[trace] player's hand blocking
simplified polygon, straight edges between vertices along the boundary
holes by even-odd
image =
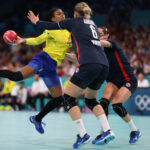
[[[30,10],[29,10],[27,18],[34,24],[36,24],[39,20],[39,13],[36,17],[35,14]]]

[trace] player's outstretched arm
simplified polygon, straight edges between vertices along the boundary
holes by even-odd
[[[15,44],[19,45],[17,44],[25,43],[27,41],[25,39],[18,36],[17,35],[17,39],[15,43]]]
[[[45,32],[44,31],[42,35],[41,33],[41,35],[37,37],[32,37],[34,38],[30,37],[32,38],[22,38],[18,36],[17,35],[17,39],[15,43],[13,44],[18,44],[16,45],[23,43],[27,45],[33,45],[34,46],[39,45],[46,41],[47,37],[48,39],[48,34]]]
[[[34,24],[36,24],[36,25],[45,29],[52,30],[62,29],[59,24],[60,23],[55,22],[41,21],[39,19],[39,15],[35,16],[35,15],[31,10],[28,12],[28,16],[27,16],[30,21]],[[65,29],[67,29],[66,27]]]
[[[108,41],[104,40],[100,40],[100,42],[103,48],[104,47],[111,47],[111,43]]]

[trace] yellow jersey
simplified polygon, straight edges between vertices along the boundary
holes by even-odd
[[[65,54],[70,47],[72,47],[72,44],[68,44],[67,41],[71,39],[71,35],[69,31],[65,30],[45,30],[40,36],[33,38],[26,38],[26,44],[29,45],[39,45],[43,43],[44,42],[46,42],[46,45],[44,49],[42,50],[45,52],[54,60],[57,62],[57,65],[60,65],[62,60],[63,58],[64,60]]]
[[[4,87],[3,92],[5,94],[10,94],[13,88],[16,84],[16,82],[12,81],[7,81],[4,83]]]

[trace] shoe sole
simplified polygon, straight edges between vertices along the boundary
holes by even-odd
[[[72,147],[75,149],[77,149],[85,145],[90,143],[92,139],[92,137],[90,137],[87,141],[81,144],[76,148]]]
[[[112,135],[107,137],[102,141],[98,141],[100,142],[95,143],[95,145],[105,145],[109,143],[111,141],[115,139],[115,137],[116,136]]]
[[[34,123],[31,118],[30,116],[29,119],[32,124],[34,124]]]

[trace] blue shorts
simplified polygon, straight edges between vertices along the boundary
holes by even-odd
[[[50,88],[54,86],[60,85],[60,82],[58,74],[56,72],[56,68],[57,64],[55,60],[54,60],[46,53],[42,51],[43,52],[40,52],[32,58],[33,59],[29,62],[28,66],[30,66],[34,69],[34,73],[37,74],[39,74],[40,77],[42,77],[47,87]]]

